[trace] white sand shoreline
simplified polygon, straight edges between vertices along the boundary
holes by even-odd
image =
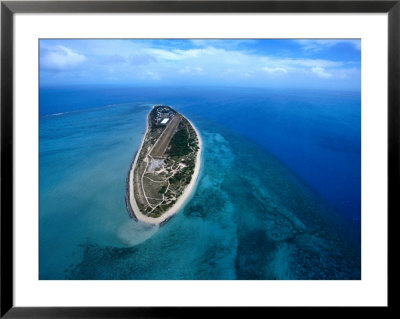
[[[139,149],[136,154],[135,159],[130,169],[129,174],[128,190],[127,194],[129,201],[128,200],[132,212],[137,220],[142,222],[151,224],[155,225],[159,225],[167,221],[179,211],[185,204],[189,198],[193,191],[197,182],[200,171],[201,160],[202,146],[202,142],[201,137],[198,131],[191,121],[186,118],[192,126],[196,133],[198,138],[198,143],[199,149],[196,156],[196,162],[194,171],[190,182],[176,202],[176,203],[160,216],[156,218],[146,216],[141,213],[134,197],[134,190],[133,173],[140,153],[144,142],[145,137],[148,131],[148,117],[146,117],[146,131],[144,135]]]

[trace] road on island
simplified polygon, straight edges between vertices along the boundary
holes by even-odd
[[[155,144],[152,150],[151,151],[150,156],[154,158],[160,157],[164,157],[163,156],[172,138],[175,133],[182,118],[181,114],[176,114],[167,126],[164,131]]]

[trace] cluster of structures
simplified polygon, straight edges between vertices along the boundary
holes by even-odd
[[[166,124],[174,117],[175,113],[171,108],[164,106],[157,106],[156,121],[159,124]]]

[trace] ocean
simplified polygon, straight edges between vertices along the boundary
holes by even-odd
[[[40,88],[39,137],[39,279],[107,279],[189,279],[262,279],[266,280],[311,279],[361,279],[361,92],[243,88],[181,87],[144,88],[114,87],[70,87],[66,88]],[[162,227],[141,224],[130,219],[125,206],[125,184],[130,164],[144,134],[146,116],[154,104],[170,105],[189,119],[200,132],[203,142],[202,165],[198,182],[191,198],[179,213]]]

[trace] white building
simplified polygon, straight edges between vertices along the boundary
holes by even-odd
[[[169,119],[170,118],[165,118],[159,123],[164,124],[168,123]]]

